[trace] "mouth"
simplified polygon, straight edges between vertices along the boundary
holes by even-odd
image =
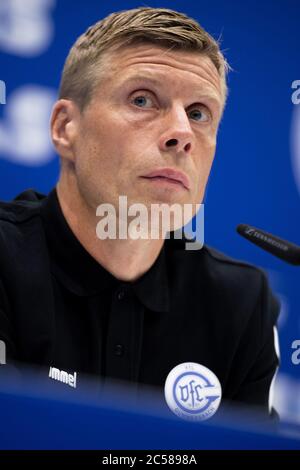
[[[156,183],[161,184],[166,184],[171,185],[175,187],[182,188],[189,190],[190,186],[189,178],[183,173],[178,171],[171,168],[164,168],[166,169],[157,170],[153,171],[146,175],[142,176],[144,178]]]

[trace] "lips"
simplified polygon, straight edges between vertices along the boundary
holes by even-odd
[[[190,189],[190,185],[189,178],[185,174],[176,170],[174,170],[170,168],[164,168],[166,169],[155,170],[143,176],[145,178],[157,178],[155,177],[165,178],[174,182],[177,182],[182,184],[186,189]]]

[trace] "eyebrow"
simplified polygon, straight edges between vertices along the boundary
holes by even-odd
[[[125,81],[121,84],[126,84],[129,82],[135,82],[142,81],[154,84],[155,85],[161,85],[161,80],[153,77],[150,77],[146,75],[142,75],[138,74],[139,75],[133,75],[124,80]]]
[[[137,74],[139,75],[133,75],[129,77],[122,82],[122,85],[127,84],[131,82],[140,82],[142,81],[146,83],[153,84],[156,86],[161,86],[163,83],[162,79],[160,79],[145,75],[141,74]],[[196,92],[198,100],[207,99],[212,102],[213,102],[219,106],[221,105],[221,101],[217,98],[215,94],[205,91],[201,92]]]

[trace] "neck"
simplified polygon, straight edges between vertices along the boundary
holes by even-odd
[[[91,256],[109,272],[118,279],[125,281],[135,281],[151,268],[158,256],[164,243],[164,239],[118,239],[99,239],[96,234],[96,227],[99,220],[96,215],[96,211],[89,207],[80,195],[77,185],[67,185],[61,178],[56,187],[58,199],[64,216],[70,228],[80,243]]]

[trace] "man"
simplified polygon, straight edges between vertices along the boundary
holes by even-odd
[[[46,197],[33,191],[26,191],[14,201],[1,206],[0,219],[1,300],[0,313],[0,337],[6,349],[6,364],[23,362],[48,367],[50,378],[59,380],[61,374],[69,374],[72,387],[79,384],[82,373],[163,387],[170,370],[181,363],[194,362],[209,368],[221,382],[224,399],[260,406],[270,413],[269,390],[278,364],[273,332],[277,316],[278,306],[269,289],[264,274],[256,268],[233,260],[205,246],[200,250],[185,250],[184,241],[166,237],[166,230],[158,237],[107,237],[98,237],[98,208],[108,204],[115,208],[116,221],[124,223],[119,208],[119,196],[126,196],[128,207],[136,203],[142,204],[149,212],[154,204],[196,205],[202,202],[216,147],[216,138],[226,99],[226,72],[228,67],[216,41],[195,21],[180,13],[165,9],[139,8],[112,14],[88,29],[76,42],[69,53],[62,76],[59,99],[54,106],[51,121],[52,140],[61,160],[61,171],[57,187]],[[173,220],[170,233],[179,227]],[[152,228],[146,225],[144,236]]]

